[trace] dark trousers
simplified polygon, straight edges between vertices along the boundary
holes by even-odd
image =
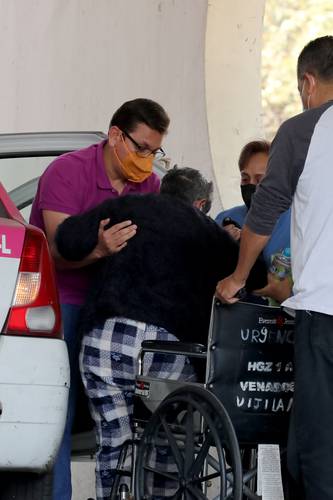
[[[295,394],[289,435],[288,452],[288,467],[292,475],[301,486],[304,491],[303,499],[310,500],[333,500],[333,316],[310,311],[297,311],[296,318],[295,345]]]
[[[62,304],[61,308],[64,332],[64,338],[66,342],[69,356],[71,378],[68,405],[66,424],[62,441],[53,469],[53,500],[71,500],[72,496],[71,477],[71,431],[74,418],[78,384],[79,380],[79,357],[80,339],[77,332],[77,326],[81,307],[78,305],[66,304]]]

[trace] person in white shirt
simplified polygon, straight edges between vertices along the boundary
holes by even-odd
[[[305,500],[333,500],[333,260],[332,256],[333,232],[333,36],[324,36],[312,41],[305,46],[300,54],[297,67],[298,87],[305,111],[282,124],[272,144],[267,173],[254,195],[242,234],[238,264],[233,274],[218,283],[217,294],[223,301],[230,304],[238,300],[235,296],[242,287],[255,260],[266,244],[280,214],[292,206],[291,237],[292,272],[294,282],[293,293],[283,304],[296,310],[295,371],[295,393],[288,448],[289,470],[303,487]]]

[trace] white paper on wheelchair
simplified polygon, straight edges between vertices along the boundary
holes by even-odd
[[[257,494],[262,496],[262,500],[284,500],[280,460],[280,450],[279,445],[259,444],[258,447],[258,461],[257,468],[258,466],[257,487]]]

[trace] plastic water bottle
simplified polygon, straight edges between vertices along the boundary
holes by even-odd
[[[270,273],[273,274],[276,279],[281,281],[287,277],[291,278],[291,255],[290,248],[286,247],[283,251],[277,253],[272,256],[271,264],[269,270]]]

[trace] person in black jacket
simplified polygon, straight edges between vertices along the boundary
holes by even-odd
[[[211,204],[212,186],[195,169],[185,168],[172,170],[163,177],[160,195],[127,196],[108,200],[85,214],[67,218],[59,227],[56,237],[57,248],[63,258],[73,261],[83,259],[95,248],[102,222],[105,229],[124,220],[131,220],[137,227],[137,233],[119,253],[100,260],[93,271],[95,276],[82,316],[81,327],[83,334],[81,357],[81,373],[96,425],[98,447],[96,472],[97,500],[106,500],[110,495],[121,444],[131,437],[132,402],[138,355],[142,341],[152,339],[207,343],[211,305],[217,281],[229,274],[236,264],[238,256],[238,244],[217,224],[205,214]],[[148,360],[145,370],[166,378],[194,378],[194,372],[183,356],[169,356],[167,360],[151,356]],[[258,261],[247,282],[247,289],[252,290],[264,286],[266,282],[266,270],[264,262]]]

